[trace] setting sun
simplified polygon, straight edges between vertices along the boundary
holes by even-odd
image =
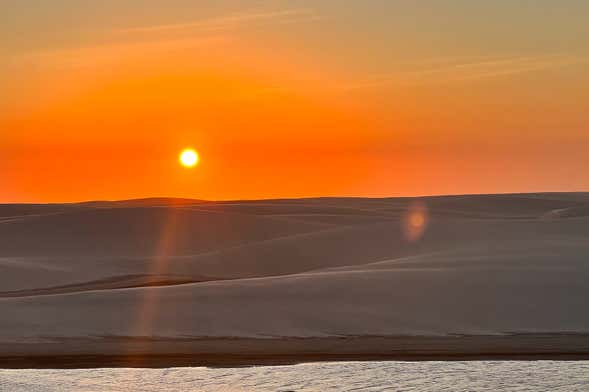
[[[197,152],[193,149],[185,149],[180,153],[179,160],[182,165],[189,168],[197,165],[199,161],[199,156]]]

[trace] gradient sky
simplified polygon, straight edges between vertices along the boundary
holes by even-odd
[[[215,199],[294,197],[326,195],[379,196],[466,193],[589,190],[589,1],[423,1],[365,0],[349,1],[41,0],[3,0],[0,24],[0,202],[47,202],[167,196]],[[191,171],[178,166],[177,153],[191,145],[201,154],[201,164]]]

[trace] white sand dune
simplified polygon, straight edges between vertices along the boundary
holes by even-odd
[[[542,194],[486,195],[375,199],[343,198],[217,202],[165,199],[61,205],[0,205],[0,341],[34,341],[43,338],[121,336],[196,337],[291,337],[537,333],[589,333],[589,314],[586,303],[589,293],[589,193],[548,193]],[[406,235],[407,213],[418,203],[427,214],[423,234],[411,239]]]

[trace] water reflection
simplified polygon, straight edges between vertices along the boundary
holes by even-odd
[[[135,369],[35,370],[0,370],[0,390],[14,392],[37,392],[78,391],[90,392],[139,391],[145,392],[160,391],[166,392],[177,391],[295,391],[299,392],[320,391],[416,391],[424,392],[457,391],[485,392],[498,390],[539,392],[544,391],[589,391],[589,361],[471,361],[467,362],[360,362],[314,363],[289,366],[209,369],[205,368]]]

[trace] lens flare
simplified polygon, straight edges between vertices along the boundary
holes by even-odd
[[[402,219],[403,231],[406,239],[412,242],[419,240],[423,236],[428,224],[428,219],[427,208],[423,202],[417,201],[410,204],[403,220]]]

